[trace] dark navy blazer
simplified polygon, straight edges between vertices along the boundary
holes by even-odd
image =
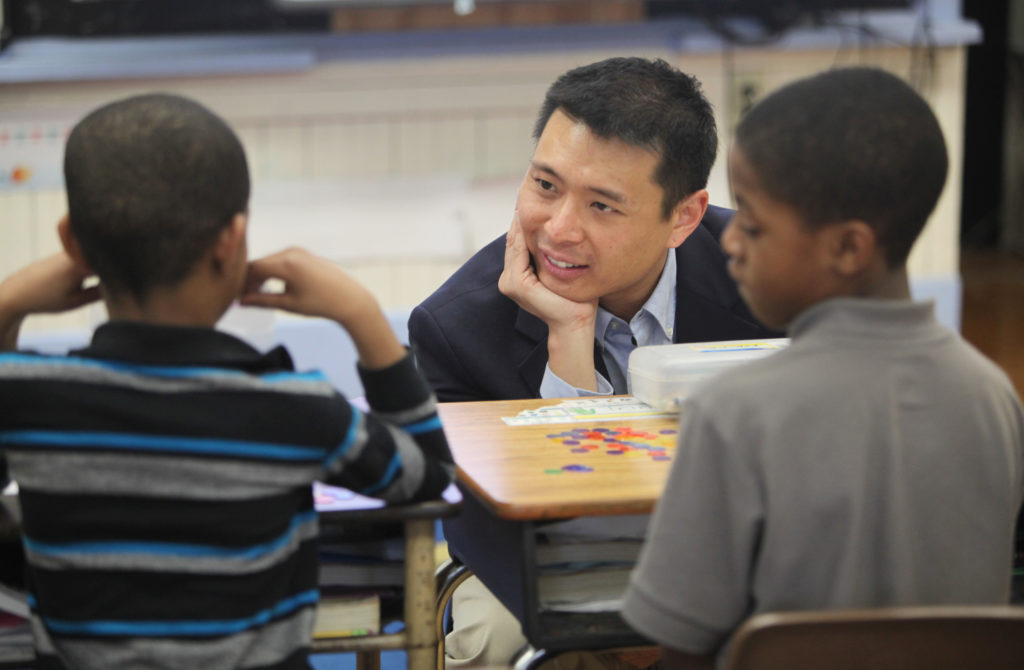
[[[547,359],[547,325],[499,292],[497,283],[504,265],[505,239],[503,235],[476,253],[434,293],[412,311],[409,323],[410,343],[417,361],[440,401],[494,400],[538,397]],[[781,335],[760,325],[745,306],[726,270],[727,258],[718,241],[732,211],[710,205],[701,223],[677,250],[676,314],[673,335],[675,343],[777,337]],[[595,346],[595,365],[602,374],[608,375],[599,350]]]

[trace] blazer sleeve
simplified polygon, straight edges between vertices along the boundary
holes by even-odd
[[[419,369],[441,402],[471,401],[489,399],[473,382],[469,370],[467,370],[441,325],[424,305],[420,305],[413,309],[408,324],[410,346]]]

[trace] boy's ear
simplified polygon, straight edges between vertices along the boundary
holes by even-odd
[[[228,225],[223,228],[216,239],[212,252],[212,258],[215,269],[222,272],[229,268],[235,267],[240,262],[243,266],[247,259],[246,233],[247,229],[247,213],[237,213]]]
[[[707,209],[709,198],[707,190],[700,189],[682,200],[674,207],[670,215],[670,222],[673,229],[669,241],[669,248],[675,248],[682,244],[697,227],[700,223]]]
[[[835,225],[832,230],[833,234],[831,246],[834,269],[841,275],[850,277],[859,274],[874,263],[880,250],[874,229],[868,224],[859,220],[851,220]]]
[[[93,272],[85,258],[77,241],[72,230],[70,220],[68,214],[64,214],[59,221],[57,225],[57,230],[60,241],[65,252],[75,264],[92,274]]]

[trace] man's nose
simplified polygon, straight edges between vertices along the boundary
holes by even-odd
[[[578,210],[578,204],[571,198],[565,198],[553,211],[545,226],[549,238],[554,241],[565,242],[576,242],[582,240],[583,234],[581,223],[581,216]]]

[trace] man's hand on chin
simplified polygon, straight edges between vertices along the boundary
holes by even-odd
[[[506,238],[505,265],[498,284],[500,292],[514,301],[522,308],[544,321],[548,327],[548,362],[551,372],[576,388],[594,391],[598,390],[597,375],[594,365],[594,329],[597,311],[597,300],[586,303],[574,302],[555,293],[543,285],[534,268],[519,221],[516,214]]]
[[[522,308],[544,321],[550,329],[590,329],[591,338],[597,309],[597,301],[585,303],[574,302],[551,291],[540,280],[533,264],[517,215],[515,215],[506,238],[505,265],[498,284],[500,292],[514,301]]]

